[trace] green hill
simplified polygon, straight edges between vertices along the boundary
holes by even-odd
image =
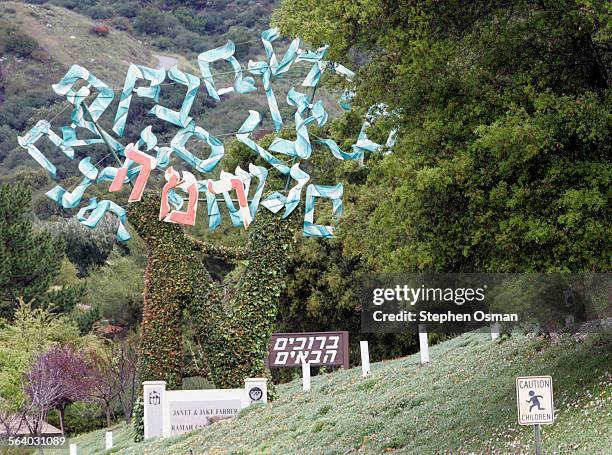
[[[278,454],[301,453],[397,453],[420,454],[447,453],[533,453],[533,437],[531,427],[519,427],[516,422],[515,376],[549,374],[553,377],[557,417],[554,425],[543,427],[543,453],[605,454],[612,445],[612,377],[609,370],[612,341],[611,335],[594,335],[585,339],[565,338],[552,342],[546,339],[515,336],[501,343],[491,342],[488,335],[471,333],[431,347],[432,365],[420,366],[418,354],[400,359],[372,364],[372,378],[362,379],[358,368],[313,377],[312,392],[303,394],[300,380],[278,387],[281,398],[264,408],[257,406],[244,410],[236,421],[216,424],[191,434],[137,445],[129,445],[128,428],[117,428],[118,447],[113,450],[126,455],[161,455],[215,453],[271,453]],[[88,453],[103,453],[103,430],[73,439]]]
[[[53,92],[50,85],[58,82],[73,64],[82,65],[103,81],[115,87],[121,87],[130,62],[157,66],[157,60],[146,46],[130,35],[111,26],[107,36],[97,36],[91,32],[95,21],[64,8],[50,5],[32,5],[15,2],[2,2],[0,6],[0,164],[0,174],[9,174],[18,166],[25,164],[36,167],[32,161],[23,162],[23,155],[17,144],[17,135],[22,133],[42,118],[53,119],[62,110],[67,111],[68,104]],[[64,112],[61,120],[67,121],[68,112]]]
[[[70,66],[77,64],[85,67],[102,80],[110,84],[118,84],[122,85],[129,63],[143,64],[156,66],[157,62],[148,48],[128,33],[117,29],[111,25],[108,36],[97,36],[90,31],[96,21],[64,8],[51,5],[35,5],[13,2],[5,2],[0,5],[0,22],[9,23],[20,31],[34,38],[40,46],[39,51],[30,59],[11,58],[11,62],[5,62],[4,67],[5,79],[4,84],[18,88],[26,84],[30,87],[50,88],[50,83],[56,83]],[[23,84],[16,84],[20,78]]]
[[[0,3],[0,130],[0,175],[10,175],[17,166],[27,165],[37,167],[33,161],[22,162],[22,152],[17,146],[17,137],[42,118],[55,119],[54,126],[68,121],[67,102],[53,93],[51,85],[58,82],[73,64],[81,65],[114,89],[116,94],[121,91],[130,62],[157,68],[160,64],[157,55],[167,60],[165,67],[176,62],[181,70],[200,75],[196,59],[197,55],[186,48],[178,50],[182,53],[169,53],[169,49],[160,47],[156,35],[139,34],[126,18],[117,17],[100,21],[59,6],[50,4],[34,5],[12,1]],[[258,91],[248,96],[226,95],[221,103],[211,102],[202,88],[192,114],[199,125],[203,125],[213,134],[221,134],[223,138],[231,137],[228,133],[238,130],[248,114],[248,109],[255,109],[265,114],[268,110],[268,104],[260,79],[257,79]],[[273,84],[282,114],[291,130],[294,108],[283,102],[290,88],[295,87],[304,91],[300,85],[310,69],[308,64],[300,64]],[[250,46],[241,45],[240,63],[246,65],[249,57],[255,60],[265,59],[263,48],[258,39],[248,34]],[[332,119],[342,113],[336,101],[339,92],[322,86],[317,92],[317,99],[322,99]],[[214,32],[205,38],[196,33],[189,39],[212,47],[225,38],[241,38]],[[215,78],[219,87],[231,85],[234,76],[227,65],[220,64],[214,71],[221,74]],[[169,103],[179,105],[183,92],[179,90],[168,95],[169,88],[162,93],[162,98],[170,96]],[[91,30],[96,25],[108,28],[108,35],[101,37]],[[12,49],[22,44],[35,46],[34,50],[28,49],[26,55]],[[249,33],[258,36],[265,27],[257,28],[262,24],[254,24]],[[103,122],[112,120],[114,105],[103,118]],[[161,142],[169,142],[173,133],[169,132],[166,136],[158,135]],[[287,43],[278,43],[277,52],[282,56]],[[268,129],[272,124],[266,115],[263,126]],[[167,11],[163,17],[169,20],[175,17]],[[146,119],[148,125],[156,120]],[[169,36],[175,33],[167,29]],[[164,125],[160,130],[168,132]],[[181,42],[176,36],[173,41]]]

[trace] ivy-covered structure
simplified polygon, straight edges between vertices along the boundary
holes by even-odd
[[[182,323],[183,311],[188,311],[195,323],[196,335],[204,349],[210,369],[209,379],[219,388],[241,387],[245,378],[265,375],[264,357],[277,313],[277,305],[284,283],[285,272],[296,227],[293,215],[286,219],[262,209],[249,228],[247,245],[243,248],[229,248],[195,240],[184,233],[181,225],[159,221],[160,195],[154,192],[147,192],[141,201],[130,205],[127,218],[148,247],[148,262],[146,267],[143,318],[141,329],[141,357],[140,374],[141,380],[165,380],[169,388],[180,388],[182,378]],[[245,261],[245,269],[235,288],[230,302],[222,302],[222,289],[213,281],[198,254]]]

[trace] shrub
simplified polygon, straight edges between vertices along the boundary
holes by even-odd
[[[109,8],[104,7],[100,6],[92,6],[86,10],[86,14],[95,20],[107,19],[113,17],[113,11]]]
[[[189,51],[198,52],[199,48],[197,48],[200,41],[200,37],[196,34],[187,30],[184,30],[177,34],[173,41],[175,46],[179,49],[183,51]]]
[[[90,29],[90,30],[92,34],[103,37],[107,36],[109,33],[109,27],[106,25],[102,24],[98,24],[94,26]]]
[[[173,41],[170,38],[166,37],[160,37],[155,43],[156,47],[157,47],[161,50],[166,50],[171,49],[173,45]]]
[[[51,62],[51,57],[47,51],[41,48],[38,48],[31,53],[31,57],[36,60],[42,63],[47,63]]]
[[[137,16],[140,10],[139,4],[129,3],[122,4],[116,5],[114,7],[115,12],[120,15],[127,18],[133,18]]]
[[[27,167],[21,167],[16,169],[10,174],[2,178],[2,183],[16,184],[21,183],[35,190],[41,190],[49,186],[50,182],[50,176],[42,169],[34,169]],[[0,143],[3,143],[3,127],[0,127]],[[10,131],[10,129],[5,125],[5,131]],[[15,134],[11,132],[10,135]]]
[[[65,423],[66,431],[69,436],[90,432],[102,428],[106,427],[106,422],[102,412],[98,406],[94,404],[83,402],[77,402],[67,406],[65,413]],[[51,424],[59,427],[59,414],[56,410],[49,414],[48,421]]]
[[[69,210],[63,208],[43,194],[42,196],[34,195],[32,206],[34,214],[42,220],[48,220],[56,217],[59,218],[68,218],[72,215]],[[9,167],[10,161],[8,162],[4,162],[3,165]]]
[[[118,30],[131,32],[130,31],[132,30],[132,26],[130,22],[127,18],[123,17],[117,17],[113,19],[112,18],[111,25]]]
[[[136,30],[144,34],[156,34],[163,33],[165,28],[165,17],[159,9],[154,7],[148,7],[140,12],[134,23]]]
[[[8,38],[6,45],[6,51],[10,52],[14,54],[19,57],[27,57],[31,55],[38,47],[37,41],[29,36],[19,32],[13,32]]]
[[[80,1],[76,0],[54,0],[53,3],[54,5],[63,7],[72,10],[76,8]]]
[[[178,19],[174,16],[170,14],[161,12],[157,7],[147,7],[140,12],[134,23],[134,28],[141,33],[151,35],[162,35],[172,37],[176,36],[177,31],[183,29]]]

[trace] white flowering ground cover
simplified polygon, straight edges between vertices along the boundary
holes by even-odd
[[[516,421],[515,376],[551,375],[554,380],[556,423],[542,428],[543,450],[545,454],[609,454],[612,446],[612,376],[610,371],[612,346],[612,335],[592,335],[583,340],[568,337],[552,342],[548,339],[518,336],[499,342],[492,342],[487,334],[470,333],[432,347],[430,351],[432,365],[420,366],[418,355],[372,364],[372,378],[362,380],[360,367],[313,377],[312,392],[303,394],[300,380],[278,387],[280,398],[269,406],[255,406],[243,411],[235,421],[219,423],[187,435],[141,444],[128,444],[126,428],[119,429],[121,444],[112,452],[127,455],[201,454],[310,453],[333,454],[357,453],[460,454],[476,453],[517,454],[533,453],[533,428],[519,426]],[[99,449],[80,453],[103,453],[104,432],[99,432]]]

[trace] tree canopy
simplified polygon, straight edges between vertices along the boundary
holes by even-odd
[[[393,153],[368,158],[364,179],[344,190],[348,210],[342,224],[342,240],[345,256],[362,258],[375,271],[515,272],[522,271],[606,271],[611,263],[610,182],[612,176],[610,124],[610,6],[604,1],[529,1],[495,2],[347,0],[320,2],[313,0],[283,1],[274,19],[285,34],[301,36],[315,45],[330,43],[330,57],[358,69],[356,103],[363,108],[383,101],[395,115],[383,121],[402,128]],[[340,141],[356,131],[335,131]]]
[[[80,287],[66,287],[58,289],[50,289],[54,280],[59,274],[63,258],[64,245],[63,240],[44,232],[38,233],[33,231],[29,212],[30,206],[31,192],[22,185],[0,185],[0,315],[12,315],[18,298],[22,298],[27,301],[36,300],[40,303],[49,303],[58,305],[62,309],[70,309],[81,295]]]

